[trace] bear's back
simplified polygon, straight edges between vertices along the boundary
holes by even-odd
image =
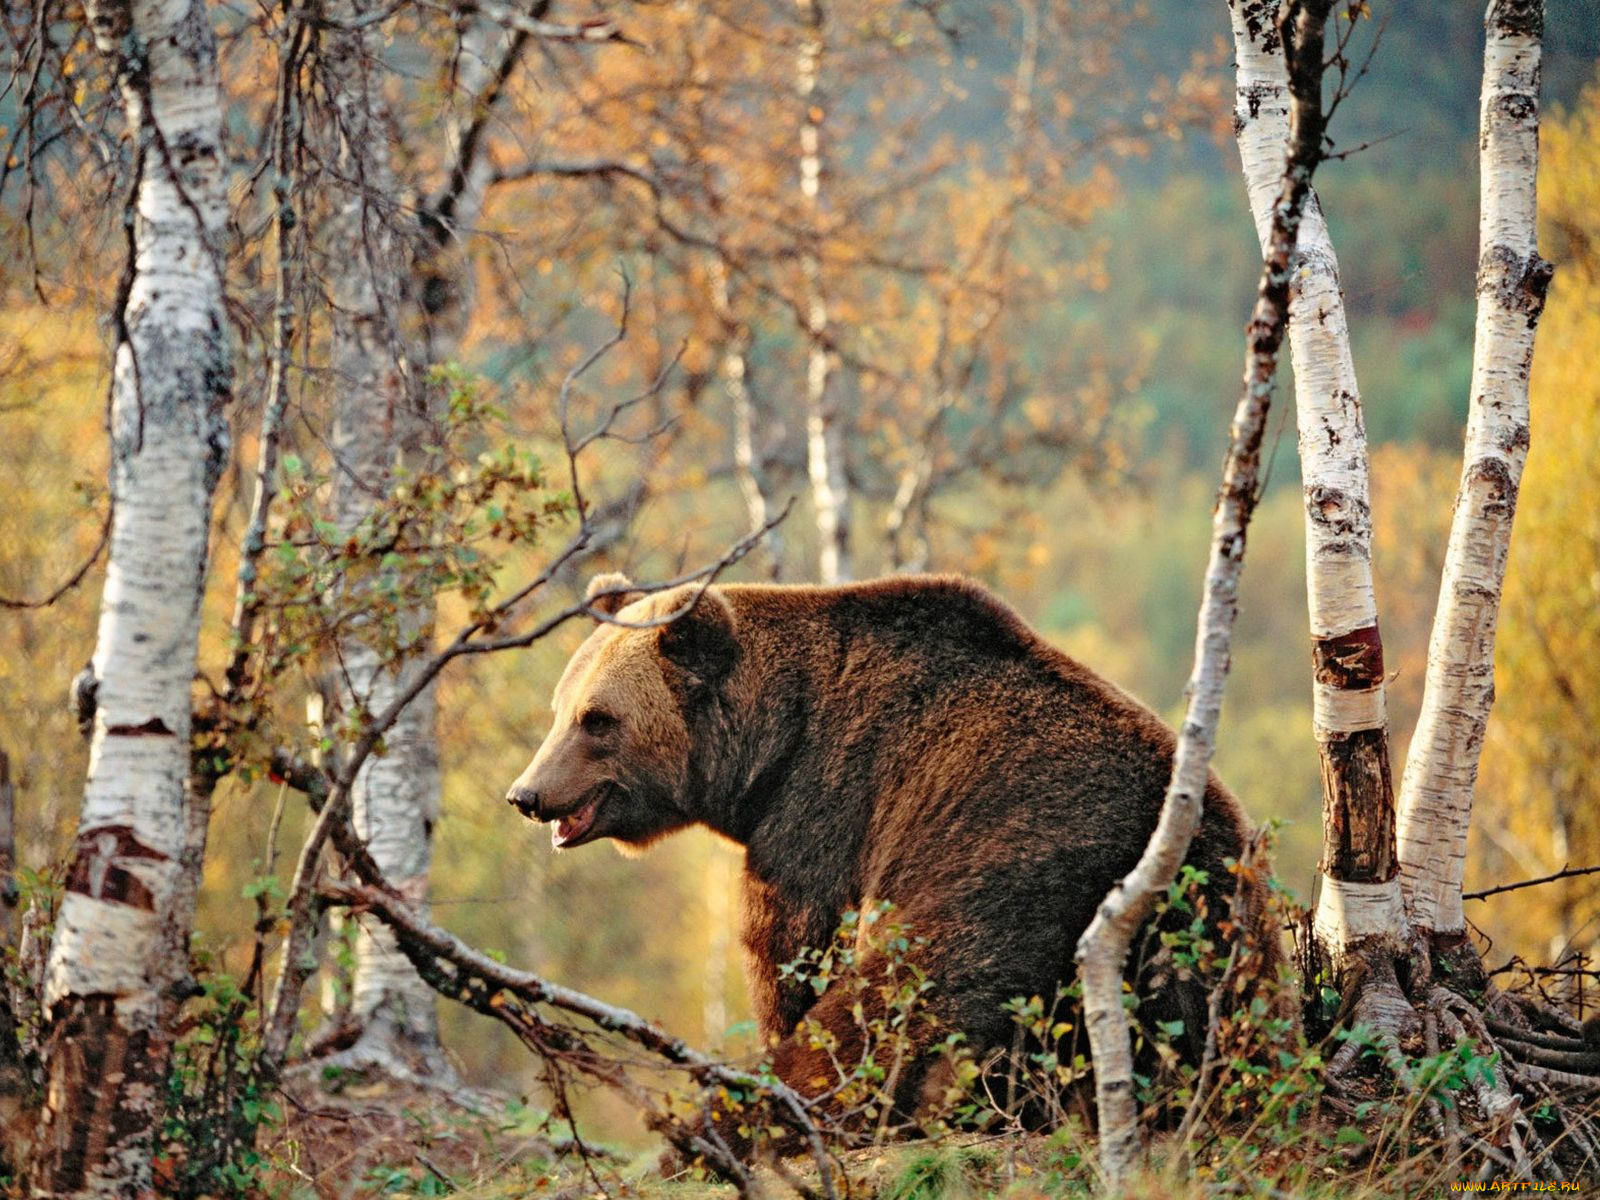
[[[736,613],[750,677],[766,682],[770,710],[804,726],[804,735],[783,760],[784,780],[748,842],[747,867],[761,882],[755,916],[765,931],[793,920],[796,933],[773,944],[777,960],[829,930],[843,908],[886,899],[928,940],[929,972],[942,981],[949,1017],[983,1042],[1009,1035],[1001,1001],[1013,995],[1048,994],[1072,973],[1072,951],[1100,899],[1136,862],[1157,822],[1176,744],[1173,734],[1147,707],[1041,639],[1017,614],[975,583],[948,577],[904,577],[834,588],[731,586],[721,590]],[[1208,873],[1211,911],[1226,912],[1235,885],[1225,863],[1243,851],[1248,829],[1235,799],[1213,778],[1202,825],[1187,861]],[[819,915],[803,923],[793,917],[806,909]],[[756,938],[757,954],[775,955]]]
[[[1014,771],[1078,777],[1111,776],[1140,791],[1164,790],[1174,746],[1173,734],[1153,712],[1120,688],[1048,644],[1012,610],[980,586],[957,576],[908,576],[832,588],[747,586],[722,589],[736,609],[749,613],[742,637],[760,625],[761,672],[783,672],[810,695],[827,723],[824,750],[839,758],[854,750],[891,762],[904,759],[966,775],[975,770],[993,777],[993,788]],[[984,762],[970,761],[981,744]]]

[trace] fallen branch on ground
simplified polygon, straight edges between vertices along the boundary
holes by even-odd
[[[558,1054],[572,1067],[641,1101],[653,1114],[653,1124],[685,1154],[705,1157],[745,1192],[754,1186],[747,1169],[726,1146],[660,1112],[617,1059],[597,1053],[579,1028],[554,1024],[537,1011],[541,1004],[581,1018],[607,1032],[615,1033],[684,1071],[702,1087],[718,1086],[769,1098],[776,1118],[806,1145],[819,1171],[818,1195],[824,1200],[835,1200],[834,1160],[810,1114],[808,1101],[780,1082],[734,1068],[707,1056],[633,1012],[498,962],[425,919],[374,873],[370,863],[357,860],[356,872],[366,877],[364,882],[323,884],[321,898],[374,914],[393,930],[398,945],[422,977],[442,993],[509,1026],[521,1040],[542,1055]]]

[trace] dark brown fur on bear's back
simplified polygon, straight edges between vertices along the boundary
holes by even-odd
[[[980,1047],[1004,1044],[1012,1032],[1003,1006],[1012,996],[1049,995],[1072,974],[1072,952],[1101,897],[1133,866],[1155,825],[1170,771],[1174,736],[1148,708],[1041,640],[1010,610],[977,585],[954,578],[901,578],[838,588],[731,586],[718,589],[733,615],[738,658],[712,699],[686,706],[691,743],[719,746],[715,762],[701,766],[708,822],[747,846],[745,938],[753,999],[764,1033],[784,1036],[807,1012],[827,1025],[829,999],[780,978],[779,966],[828,941],[846,909],[886,900],[921,939],[937,1015]],[[1224,861],[1242,854],[1248,832],[1236,800],[1213,778],[1189,863],[1207,872],[1210,913],[1225,915],[1236,884]],[[808,1052],[798,1041],[779,1051],[778,1071],[804,1086]]]

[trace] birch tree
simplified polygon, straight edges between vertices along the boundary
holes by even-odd
[[[807,341],[805,382],[806,460],[818,540],[818,577],[823,584],[834,584],[851,579],[849,499],[843,466],[837,403],[828,397],[831,367],[828,343],[829,320],[821,254],[823,235],[822,189],[824,176],[823,129],[827,103],[819,85],[826,43],[826,17],[821,0],[796,0],[801,26],[796,69],[796,93],[802,107],[799,166],[799,186],[809,225],[800,257],[804,286],[804,330]]]
[[[389,123],[374,23],[363,0],[351,0],[324,51],[322,70],[336,126],[338,177],[349,182],[331,228],[331,375],[333,382],[333,519],[343,534],[351,537],[379,508],[396,482],[395,473],[426,427],[425,389],[402,344],[401,308],[409,256],[395,216],[399,191],[389,157]],[[434,691],[430,686],[405,708],[385,739],[385,753],[370,758],[353,782],[353,826],[381,870],[416,904],[425,898],[440,798]],[[450,1072],[439,1045],[435,996],[397,949],[385,927],[357,923],[348,1017],[357,1038],[337,1059],[350,1069],[376,1067],[391,1076],[409,1078]],[[433,621],[430,604],[393,613],[394,630],[371,616],[339,646],[341,707],[361,717],[385,711],[410,685],[416,659],[425,652]],[[368,606],[382,606],[383,570],[349,582]]]
[[[1196,635],[1194,668],[1187,687],[1188,703],[1158,824],[1135,869],[1104,898],[1077,948],[1086,1027],[1092,1048],[1100,1129],[1101,1170],[1113,1195],[1123,1190],[1139,1158],[1139,1131],[1132,1051],[1123,993],[1124,972],[1131,942],[1179,871],[1201,819],[1229,662],[1248,527],[1260,491],[1260,450],[1286,326],[1292,326],[1291,281],[1298,239],[1312,205],[1311,177],[1322,157],[1325,122],[1322,99],[1324,29],[1333,0],[1288,0],[1270,33],[1289,65],[1284,99],[1292,99],[1292,126],[1279,163],[1279,186],[1271,201],[1258,294],[1248,327],[1245,369],[1217,503]]]
[[[90,762],[82,811],[47,969],[46,1097],[31,1180],[35,1192],[50,1195],[138,1195],[151,1191],[151,1152],[163,1101],[172,1032],[159,1020],[173,991],[188,986],[188,962],[163,926],[170,919],[185,845],[185,794],[190,771],[191,704],[212,495],[228,451],[223,409],[231,391],[229,337],[223,304],[224,156],[216,45],[206,6],[196,0],[163,0],[150,4],[95,0],[85,10],[98,50],[111,61],[134,150],[129,255],[113,311],[110,489],[114,507],[109,557],[92,668],[94,704]]]
[[[359,247],[357,255],[334,253],[337,288],[333,341],[334,373],[339,382],[335,423],[335,520],[347,532],[369,519],[397,479],[396,469],[415,459],[434,418],[430,408],[438,387],[428,372],[455,359],[474,310],[472,263],[467,250],[492,182],[489,128],[536,32],[587,38],[610,31],[610,24],[573,32],[539,24],[550,6],[541,2],[509,29],[487,18],[474,19],[462,31],[455,79],[465,99],[447,120],[444,178],[420,206],[419,223],[402,217],[405,188],[388,160],[392,118],[383,95],[374,13],[358,1],[327,65],[340,133],[342,178],[356,182],[333,232],[333,247]],[[353,789],[353,822],[379,867],[417,904],[426,896],[433,830],[441,805],[434,689],[423,688],[385,737],[385,752],[365,766]],[[349,1006],[335,1032],[358,1040],[335,1057],[344,1066],[376,1066],[394,1076],[454,1077],[437,1039],[436,999],[379,923],[358,924]],[[398,615],[399,642],[382,656],[369,639],[342,652],[347,701],[369,714],[383,711],[396,695],[404,694],[429,647],[433,605],[422,603]],[[404,344],[411,329],[421,329],[422,352],[410,354]]]
[[[755,407],[750,385],[750,353],[753,337],[750,323],[739,314],[734,303],[727,265],[718,258],[709,265],[712,308],[723,328],[724,344],[719,367],[732,416],[732,444],[734,473],[750,530],[760,529],[769,525],[769,503],[756,441]],[[768,532],[765,549],[769,577],[776,583],[782,576],[783,541],[777,528]]]
[[[1378,966],[1381,985],[1369,986],[1369,1019],[1392,1021],[1411,1014],[1392,976],[1393,953],[1409,939],[1398,881],[1382,645],[1371,567],[1372,532],[1366,436],[1336,257],[1319,202],[1313,192],[1302,225],[1292,285],[1289,337],[1293,367],[1306,532],[1307,597],[1312,647],[1313,714],[1323,787],[1323,847],[1314,928],[1320,958],[1337,973],[1364,955]],[[1237,63],[1235,126],[1252,212],[1261,242],[1266,246],[1289,129],[1289,80],[1282,47],[1270,20],[1277,6],[1229,0]]]
[[[1529,379],[1535,334],[1554,268],[1538,252],[1536,211],[1540,65],[1544,10],[1541,0],[1492,0],[1488,7],[1480,121],[1480,244],[1474,353],[1464,461],[1430,643],[1423,704],[1402,781],[1399,833],[1400,870],[1411,919],[1458,966],[1477,959],[1467,942],[1462,887],[1473,796],[1484,735],[1494,697],[1494,644],[1513,519],[1529,441]]]

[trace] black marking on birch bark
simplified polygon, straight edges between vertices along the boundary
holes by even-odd
[[[1315,682],[1343,690],[1367,690],[1379,685],[1385,677],[1382,641],[1379,626],[1375,624],[1334,637],[1314,639],[1312,647],[1313,675]]]
[[[1518,496],[1518,487],[1512,477],[1509,465],[1499,457],[1485,457],[1475,461],[1465,470],[1462,490],[1464,495],[1471,495],[1480,481],[1488,491],[1478,503],[1477,509],[1481,517],[1509,522],[1514,517]]]
[[[147,140],[142,134],[135,137],[136,151],[128,192],[123,208],[123,221],[126,250],[126,257],[111,310],[113,354],[106,404],[106,430],[115,442],[116,431],[115,425],[117,357],[124,346],[129,354],[137,416],[137,434],[132,453],[138,453],[143,447],[144,414],[138,355],[128,324],[128,308],[137,275],[138,250],[136,228],[137,203],[146,163]],[[113,504],[116,497],[113,489]]]
[[[1321,736],[1321,770],[1323,790],[1324,853],[1318,868],[1330,878],[1342,882],[1386,883],[1398,875],[1394,800],[1386,730],[1380,728]]]
[[[153,717],[139,725],[123,724],[108,726],[106,732],[107,736],[135,737],[158,736],[174,736],[172,730],[168,728],[160,717]]]
[[[1252,84],[1243,89],[1241,96],[1248,111],[1250,121],[1258,119],[1262,109],[1263,101],[1278,91],[1278,84]],[[1240,133],[1248,122],[1235,110],[1235,137]]]
[[[88,896],[93,899],[123,904],[148,911],[154,911],[154,897],[145,884],[119,863],[126,860],[169,862],[169,856],[140,842],[132,828],[125,825],[104,825],[83,831],[77,836],[65,886],[66,890]]]
[[[1500,430],[1495,436],[1495,444],[1508,454],[1525,452],[1529,449],[1531,442],[1529,425],[1525,422],[1513,422],[1507,427]]]
[[[1279,0],[1242,0],[1239,10],[1251,41],[1259,44],[1263,53],[1272,54],[1278,50],[1280,43],[1277,21],[1279,10]]]
[[[1545,8],[1543,0],[1493,0],[1486,15],[1485,26],[1491,35],[1541,38],[1544,30]]]
[[[1480,258],[1477,274],[1476,290],[1479,295],[1492,294],[1503,307],[1525,315],[1531,329],[1542,314],[1555,269],[1553,264],[1535,252],[1525,257],[1506,245],[1497,243],[1489,247]]]
[[[1538,107],[1538,100],[1535,94],[1517,91],[1508,91],[1497,96],[1493,103],[1493,108],[1506,119],[1513,123],[1520,124],[1527,122],[1537,115]]]
[[[1308,518],[1332,537],[1347,538],[1370,526],[1370,506],[1360,498],[1345,490],[1324,485],[1313,485],[1305,489],[1306,510]]]

